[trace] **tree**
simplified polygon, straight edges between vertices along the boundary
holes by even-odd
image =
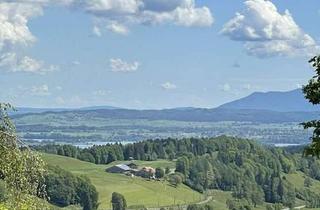
[[[188,175],[189,171],[189,161],[187,157],[185,156],[178,158],[177,162],[176,163],[176,172],[179,172],[185,175],[186,176]]]
[[[15,127],[9,117],[8,112],[15,109],[9,104],[0,103],[0,173],[5,185],[7,193],[7,199],[5,205],[10,209],[45,209],[43,202],[40,201],[34,197],[36,196],[44,198],[45,195],[43,183],[44,167],[44,163],[38,154],[32,151],[20,140],[16,134]]]
[[[311,187],[312,185],[312,181],[310,177],[306,177],[304,181],[304,186],[307,187]]]
[[[83,208],[83,210],[95,210],[97,209],[99,205],[98,200],[98,192],[97,192],[95,187],[91,183],[91,182],[88,178],[83,176],[84,177],[77,177],[77,181],[78,185],[77,190],[78,203],[80,203]]]
[[[6,192],[5,185],[1,180],[0,183],[0,203],[4,202],[6,197]]]
[[[157,169],[156,167],[155,174],[156,178],[163,178],[165,174],[164,170],[162,168],[158,167]]]
[[[187,206],[187,210],[201,210],[202,208],[196,204],[191,204]]]
[[[174,174],[170,176],[169,179],[169,183],[175,187],[176,187],[180,184],[182,183],[182,179],[181,176],[177,175],[178,174]]]
[[[271,204],[267,204],[266,206],[266,210],[274,210],[273,206]]]
[[[316,74],[313,77],[306,86],[303,87],[303,92],[307,100],[314,105],[319,105],[320,103],[320,56],[316,56],[309,60],[309,61],[314,69]],[[305,129],[313,129],[312,142],[305,150],[305,155],[310,155],[320,157],[320,120],[315,120],[303,123],[302,124]]]
[[[115,192],[112,193],[112,198],[111,203],[112,201],[112,206],[113,210],[125,210],[127,208],[127,204],[125,199],[124,196],[119,193]]]
[[[83,176],[77,176],[56,166],[47,166],[47,172],[45,176],[45,180],[46,190],[47,194],[50,199],[49,202],[53,204],[61,207],[65,207],[70,205],[79,204],[83,207],[84,210],[94,210],[98,208],[98,193],[95,188],[91,183],[89,179]]]

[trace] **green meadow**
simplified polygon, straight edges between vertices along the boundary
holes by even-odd
[[[110,201],[112,192],[118,192],[124,195],[129,206],[143,205],[147,207],[155,207],[194,203],[198,202],[204,199],[203,195],[194,191],[185,185],[181,185],[176,188],[172,187],[165,181],[151,181],[137,177],[132,178],[121,174],[114,174],[106,173],[104,170],[112,165],[97,165],[81,161],[71,158],[48,154],[43,154],[43,158],[49,165],[57,165],[66,170],[78,175],[85,175],[90,178],[90,179],[97,189],[99,194],[100,209],[106,209],[111,207]],[[140,165],[157,167],[159,166],[164,167],[168,166],[174,167],[174,163],[163,160],[158,161],[147,162],[143,161],[137,161],[136,163]]]

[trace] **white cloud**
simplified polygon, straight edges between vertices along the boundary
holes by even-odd
[[[125,26],[116,22],[111,22],[107,27],[108,30],[112,32],[124,35],[127,35],[129,32],[128,28]]]
[[[0,69],[2,69],[8,72],[23,72],[28,73],[45,74],[45,73],[54,71],[58,69],[58,67],[53,65],[46,66],[43,61],[39,61],[27,56],[20,57],[15,53],[9,52],[11,53],[5,53],[1,55],[0,56]]]
[[[214,21],[213,17],[209,8],[204,6],[198,7],[195,0],[94,0],[31,0],[0,0],[0,45],[1,69],[10,72],[20,72],[39,73],[43,74],[46,72],[54,70],[56,67],[52,65],[47,66],[44,62],[35,59],[20,53],[24,52],[23,48],[33,45],[37,40],[30,30],[28,24],[31,19],[42,15],[45,7],[56,5],[76,9],[82,10],[92,15],[94,20],[99,23],[93,27],[93,33],[97,36],[102,36],[103,28],[116,33],[126,35],[129,31],[130,26],[140,24],[144,25],[173,24],[188,27],[196,26],[203,27],[207,27],[212,25]],[[121,68],[114,68],[115,71],[121,71],[125,72],[138,70],[139,63],[135,62],[130,64],[116,60],[115,64]],[[9,59],[8,56],[14,56],[10,62],[4,59]]]
[[[72,62],[72,65],[77,66],[81,64],[80,61],[76,60]]]
[[[221,32],[223,34],[233,40],[238,41],[244,41],[246,50],[248,54],[260,57],[277,56],[288,56],[305,55],[307,56],[319,52],[319,47],[313,38],[307,34],[297,25],[289,11],[287,10],[282,14],[278,11],[276,6],[271,1],[265,0],[248,0],[244,3],[246,7],[244,11],[236,13],[235,17],[225,24]]]
[[[174,14],[175,18],[174,18],[177,25],[185,26],[190,27],[195,26],[204,27],[211,26],[213,23],[213,18],[210,11],[207,7],[199,8],[192,7],[186,8],[182,8],[178,7],[173,14]]]
[[[161,87],[166,90],[173,90],[177,88],[178,87],[174,84],[170,82],[166,82],[162,84],[161,83]]]
[[[60,86],[56,86],[56,88],[55,89],[59,91],[63,90],[64,89]]]
[[[115,59],[113,58],[109,60],[111,69],[114,72],[132,72],[137,71],[140,65],[140,63],[136,61],[132,63],[127,62],[122,60],[122,59],[119,58]]]
[[[25,46],[32,44],[36,39],[32,34],[29,29],[27,25],[30,18],[38,16],[42,14],[42,7],[38,5],[19,3],[3,3],[2,4],[0,0],[0,51],[10,49],[16,45],[20,45]]]
[[[93,15],[95,19],[105,24],[110,31],[122,34],[127,34],[129,30],[128,26],[135,24],[151,25],[162,24],[172,24],[189,27],[197,26],[200,27],[207,27],[212,25],[214,21],[211,11],[208,7],[197,7],[195,1],[195,0],[125,0],[98,0],[94,1],[90,0],[85,0],[81,1],[74,1],[73,5],[77,8],[82,9]]]
[[[49,1],[44,0],[33,0],[17,1],[19,0],[6,1],[0,0],[0,68],[9,72],[19,72],[40,73],[42,74],[48,71],[52,71],[57,67],[53,66],[45,66],[44,61],[38,61],[28,56],[20,55],[21,48],[27,47],[33,44],[36,40],[36,39],[29,29],[28,25],[29,19],[42,15],[43,11],[42,6]]]
[[[102,35],[100,28],[98,26],[94,26],[92,31],[95,36],[99,37],[103,36]]]
[[[49,87],[46,85],[42,85],[40,86],[33,86],[30,90],[30,94],[34,96],[47,96],[51,95],[50,90],[49,92]]]

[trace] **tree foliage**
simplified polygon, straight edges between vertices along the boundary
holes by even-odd
[[[155,177],[161,179],[159,178],[163,178],[165,174],[165,172],[162,168],[158,167],[157,167],[155,171]]]
[[[319,105],[320,103],[320,56],[315,56],[309,61],[314,69],[315,73],[315,74],[312,79],[309,80],[308,84],[303,87],[303,92],[307,100],[314,105]],[[313,134],[311,138],[312,142],[306,149],[305,151],[305,155],[310,155],[320,157],[320,120],[314,120],[308,122],[302,123],[305,129],[313,129]]]
[[[56,166],[47,166],[47,172],[45,176],[45,180],[46,190],[49,200],[49,202],[53,204],[61,207],[65,207],[71,205],[75,205],[80,204],[84,210],[94,210],[98,208],[98,193],[93,185],[92,185],[90,180],[85,177],[76,176],[71,173],[64,170]]]
[[[26,208],[26,206],[31,209],[45,209],[43,202],[40,202],[39,199],[35,199],[36,196],[43,198],[45,197],[43,182],[44,168],[44,163],[38,154],[32,151],[20,141],[16,133],[15,127],[8,115],[8,111],[14,110],[10,104],[4,104],[0,103],[0,178],[4,181],[6,189],[6,198],[5,205],[10,209],[19,209]]]
[[[113,192],[112,195],[112,199],[111,201],[113,210],[125,210],[127,208],[127,204],[125,199],[123,195],[119,193],[115,192]]]

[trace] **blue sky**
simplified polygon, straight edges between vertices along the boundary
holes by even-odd
[[[226,1],[210,0],[98,0],[94,1],[84,0],[17,0],[10,1],[0,0],[0,101],[9,102],[17,106],[48,107],[71,107],[103,105],[143,109],[193,106],[198,107],[214,107],[226,102],[243,97],[255,91],[290,90],[305,84],[313,73],[307,62],[308,58],[318,52],[320,30],[317,24],[320,19],[320,15],[316,0],[309,0],[307,4],[301,1],[280,0],[276,1],[252,0],[246,1],[230,0]]]

